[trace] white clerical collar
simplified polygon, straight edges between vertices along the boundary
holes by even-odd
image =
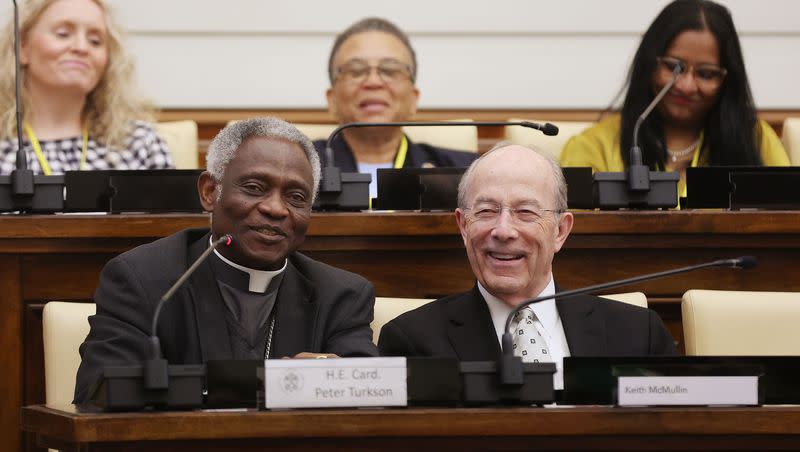
[[[490,312],[499,342],[501,342],[504,328],[506,320],[513,308],[495,296],[490,293],[478,281],[478,288],[486,303]],[[560,322],[554,298],[529,305],[536,315],[544,328],[550,331],[554,331],[556,327]],[[553,277],[551,273],[549,282],[537,297],[555,294],[555,287]]]
[[[281,269],[272,271],[260,270],[245,267],[235,263],[226,258],[215,248],[214,252],[221,261],[236,269],[246,273],[249,275],[249,287],[248,289],[250,292],[265,293],[270,283],[274,277],[282,273],[286,268],[288,263],[288,259],[286,259]],[[214,242],[210,239],[212,243]]]

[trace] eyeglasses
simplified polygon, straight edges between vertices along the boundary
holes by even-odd
[[[670,76],[679,65],[684,69],[679,76],[684,75],[693,74],[698,87],[706,91],[717,89],[722,83],[727,73],[726,69],[716,65],[710,64],[706,64],[690,65],[681,59],[665,56],[657,57],[659,69],[664,75]]]
[[[522,224],[533,224],[542,221],[547,213],[559,214],[563,212],[561,209],[545,209],[529,205],[523,205],[516,207],[503,206],[496,203],[481,202],[476,204],[473,207],[461,209],[468,212],[467,217],[473,222],[487,224],[492,224],[498,221],[504,210],[508,210],[511,218],[517,223]]]
[[[413,82],[412,70],[410,65],[401,62],[393,59],[386,59],[382,60],[376,65],[371,65],[366,61],[359,59],[353,59],[343,64],[335,70],[335,74],[334,82],[341,80],[346,83],[351,84],[361,84],[368,78],[371,73],[373,68],[376,69],[379,76],[385,83],[390,84],[408,81]]]

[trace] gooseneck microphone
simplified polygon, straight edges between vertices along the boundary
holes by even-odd
[[[673,70],[671,78],[637,119],[633,131],[633,140],[630,152],[630,159],[628,173],[628,181],[630,190],[635,191],[645,191],[650,189],[650,185],[649,168],[643,164],[642,152],[639,143],[639,129],[645,120],[675,83],[678,77],[685,69],[683,63],[679,63]]]
[[[17,142],[16,159],[15,166],[9,175],[0,175],[0,212],[16,212],[20,213],[37,212],[54,212],[63,210],[65,187],[63,175],[34,175],[33,170],[28,167],[27,154],[24,147],[22,130],[23,116],[23,106],[21,97],[20,54],[21,43],[19,27],[19,14],[17,2],[13,0],[14,24],[14,64],[15,86],[15,107]]]
[[[524,308],[535,303],[556,298],[564,298],[632,284],[636,283],[694,271],[699,269],[716,267],[740,269],[745,270],[753,268],[757,265],[757,259],[752,256],[744,256],[736,258],[719,260],[635,277],[599,284],[583,288],[559,292],[554,294],[538,297],[519,304],[510,312],[506,320],[501,343],[501,351],[502,355],[500,360],[501,374],[501,383],[511,385],[523,385],[522,359],[513,355],[513,336],[509,329],[515,315]]]
[[[229,233],[213,241],[210,245],[176,281],[159,300],[154,311],[152,322],[150,339],[151,347],[151,359],[145,362],[144,375],[145,387],[151,389],[167,389],[169,384],[168,371],[168,362],[163,358],[159,339],[156,330],[161,311],[164,305],[172,296],[189,278],[203,262],[207,259],[217,246],[223,244],[227,247],[231,245],[233,238]]]
[[[11,175],[13,196],[32,196],[34,193],[34,182],[33,171],[27,167],[27,157],[23,147],[22,128],[22,111],[21,92],[20,69],[20,42],[18,6],[16,0],[13,0],[14,10],[14,35],[15,77],[16,123],[18,147],[16,157],[16,166]]]
[[[368,187],[372,177],[368,174],[354,173],[342,173],[341,169],[336,166],[332,146],[333,141],[342,131],[352,128],[421,126],[425,127],[454,126],[460,127],[467,126],[519,126],[541,130],[545,135],[553,136],[558,134],[558,128],[554,125],[549,123],[541,124],[525,121],[437,121],[415,122],[356,122],[340,125],[330,134],[327,140],[324,154],[325,163],[322,169],[322,175],[319,193],[314,207],[318,209],[347,210],[360,210],[369,208],[369,192]]]
[[[546,135],[550,136],[554,136],[558,134],[558,127],[550,123],[540,124],[527,121],[434,121],[412,122],[356,122],[340,125],[329,135],[326,145],[325,153],[326,159],[326,167],[334,166],[333,159],[332,142],[342,131],[351,128],[379,127],[434,126],[518,126],[540,130]]]

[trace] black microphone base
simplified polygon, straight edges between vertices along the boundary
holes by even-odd
[[[166,410],[185,410],[201,408],[203,404],[203,391],[205,376],[205,365],[168,365],[169,383],[167,389],[148,389],[145,384],[144,365],[128,366],[106,367],[91,392],[90,398],[92,403],[105,411],[137,411],[145,409]]]
[[[54,175],[50,176],[40,175],[34,175],[32,190],[27,181],[15,180],[15,176],[0,176],[0,212],[9,212],[20,211],[42,213],[50,213],[64,210],[64,192],[65,180],[63,175]]]
[[[553,375],[557,369],[554,363],[522,363],[523,383],[519,385],[501,385],[501,377],[496,361],[473,361],[471,362],[461,362],[460,369],[463,385],[463,404],[468,405],[540,405],[553,403],[555,398],[553,384]]]
[[[674,172],[660,172],[650,171],[649,176],[650,190],[629,190],[628,172],[601,172],[595,173],[593,190],[595,199],[595,206],[601,209],[660,209],[675,208],[678,203],[677,185],[679,178],[679,174]]]

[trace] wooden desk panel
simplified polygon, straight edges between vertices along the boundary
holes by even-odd
[[[85,451],[142,450],[281,450],[460,450],[468,451],[507,450],[797,450],[800,446],[800,407],[717,408],[675,409],[660,408],[640,409],[600,407],[554,408],[472,408],[334,410],[256,411],[230,413],[207,412],[80,414],[69,408],[58,409],[39,406],[23,408],[22,425],[25,430],[36,434],[42,445],[64,447]]]
[[[617,291],[643,290],[677,339],[682,337],[679,300],[684,291],[691,288],[800,291],[800,278],[795,278],[800,264],[800,212],[741,212],[683,211],[679,212],[576,212],[575,230],[555,260],[555,277],[562,286],[573,288],[721,258],[750,254],[759,258],[759,267],[748,272],[713,269],[618,289]],[[71,216],[0,216],[0,289],[3,296],[0,319],[3,352],[0,356],[0,387],[5,395],[0,402],[0,450],[16,450],[20,447],[19,407],[44,402],[40,328],[42,303],[51,300],[86,300],[92,297],[102,265],[114,255],[188,227],[207,227],[207,215],[149,215]],[[448,213],[314,213],[303,251],[319,260],[362,274],[373,282],[378,296],[413,297],[436,297],[468,289],[474,281],[453,216]]]

